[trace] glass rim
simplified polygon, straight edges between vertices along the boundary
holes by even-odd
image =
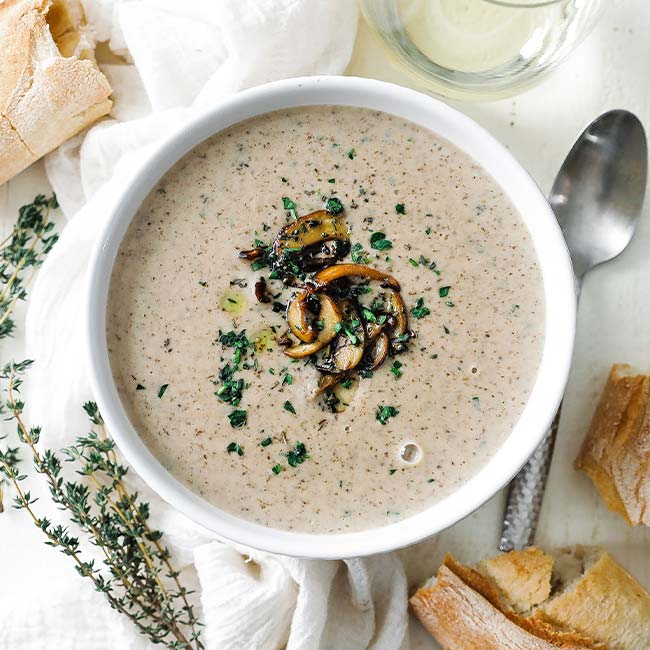
[[[561,3],[564,0],[532,0],[527,2],[520,0],[483,0],[483,1],[494,5],[511,8],[530,9],[538,8]]]

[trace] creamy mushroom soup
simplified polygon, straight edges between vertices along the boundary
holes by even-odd
[[[171,474],[210,503],[244,519],[284,530],[345,533],[388,524],[430,507],[479,472],[513,429],[530,395],[541,356],[544,334],[543,282],[529,233],[508,198],[482,168],[449,142],[420,127],[389,114],[359,108],[326,106],[291,109],[251,118],[209,138],[172,167],[142,203],[121,245],[112,275],[107,316],[107,338],[113,375],[126,412],[147,447]]]

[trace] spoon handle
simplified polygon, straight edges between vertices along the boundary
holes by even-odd
[[[523,549],[533,543],[543,498],[560,419],[561,404],[552,423],[541,443],[532,456],[515,477],[509,486],[499,548],[503,552]]]

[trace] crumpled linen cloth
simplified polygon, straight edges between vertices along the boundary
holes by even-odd
[[[31,423],[43,425],[43,444],[56,450],[70,443],[89,427],[79,405],[91,398],[85,366],[83,306],[88,256],[96,235],[128,178],[161,138],[166,137],[196,113],[219,102],[222,97],[256,84],[285,77],[343,72],[351,54],[357,27],[357,7],[352,0],[86,0],[87,16],[98,40],[108,42],[110,49],[127,59],[128,66],[117,62],[102,66],[114,87],[115,105],[111,117],[60,147],[46,159],[46,170],[68,221],[60,239],[41,270],[32,291],[26,324],[27,356],[36,360],[24,390]],[[131,472],[130,479],[144,498],[152,502],[153,524],[163,529],[175,562],[197,586],[205,629],[203,639],[210,650],[325,650],[407,650],[407,585],[402,563],[393,554],[340,562],[299,560],[235,547],[217,539],[160,500]],[[0,639],[13,650],[28,650],[56,646],[66,650],[148,649],[150,645],[121,617],[97,601],[102,597],[80,581],[71,566],[69,584],[59,585],[60,603],[29,594],[29,622],[17,597],[15,611],[5,611]]]

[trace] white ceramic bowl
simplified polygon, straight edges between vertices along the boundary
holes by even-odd
[[[565,243],[550,207],[532,179],[504,147],[466,116],[430,97],[405,88],[373,80],[347,77],[309,77],[270,83],[240,93],[197,118],[163,144],[140,171],[133,176],[104,231],[99,235],[90,264],[87,322],[92,389],[110,432],[131,466],[163,499],[198,523],[225,538],[254,548],[294,556],[321,558],[339,558],[368,555],[407,546],[450,527],[483,504],[512,478],[539,444],[561,400],[569,372],[575,329],[575,299],[572,269]],[[111,270],[121,241],[136,210],[163,174],[182,156],[206,138],[238,121],[267,112],[294,106],[325,104],[350,105],[384,111],[411,121],[448,139],[483,166],[511,199],[530,231],[543,277],[546,306],[546,330],[542,360],[531,396],[513,432],[481,471],[447,498],[418,514],[379,529],[343,534],[307,534],[270,529],[238,518],[211,505],[175,480],[158,462],[141,441],[123,409],[112,378],[106,344],[105,315]]]

